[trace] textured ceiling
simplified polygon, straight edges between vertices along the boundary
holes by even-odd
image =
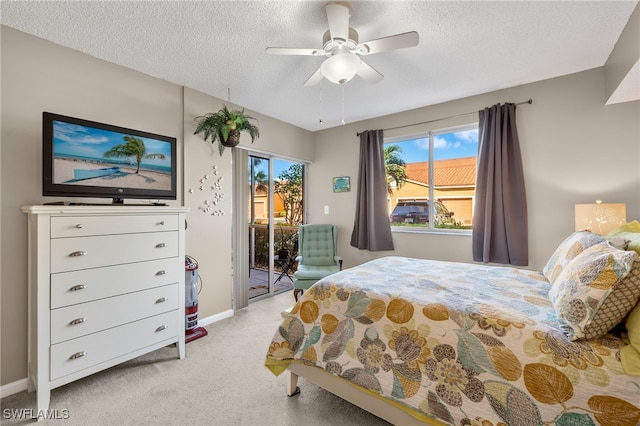
[[[360,42],[409,31],[418,31],[421,40],[417,47],[367,56],[365,61],[385,76],[381,82],[371,85],[356,77],[343,87],[325,81],[315,87],[303,87],[303,83],[319,68],[323,58],[307,56],[275,56],[264,53],[267,46],[321,48],[323,34],[328,28],[324,1],[10,1],[4,0],[0,3],[2,24],[141,72],[215,96],[246,108],[313,131],[340,125],[343,115],[346,122],[352,122],[568,74],[604,65],[638,1],[433,1],[350,1],[353,9],[350,25],[359,32]],[[504,99],[515,102],[525,99]]]

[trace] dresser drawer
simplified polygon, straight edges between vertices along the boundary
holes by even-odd
[[[51,358],[50,380],[54,380],[121,356],[128,353],[138,350],[167,339],[177,339],[180,332],[175,312],[166,313],[82,337],[51,346],[50,350]]]
[[[60,238],[51,240],[51,273],[69,271],[121,264],[138,262],[178,256],[179,249],[178,245],[179,237],[178,231],[137,234],[131,234],[109,235],[90,237]]]
[[[102,216],[77,216],[51,217],[51,238],[60,238],[102,235],[151,232],[168,231],[178,231],[180,225],[178,216],[169,214],[164,215],[159,214],[157,215],[124,215]]]
[[[57,309],[51,311],[51,345],[89,334],[162,313],[178,309],[179,303],[178,283],[175,284],[141,291]]]
[[[51,295],[50,308],[54,309],[118,295],[179,282],[184,278],[184,261],[178,258],[169,258],[157,260],[99,268],[87,269],[76,271],[51,274]]]

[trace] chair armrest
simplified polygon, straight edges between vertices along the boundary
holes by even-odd
[[[302,256],[298,255],[300,256],[298,256],[294,259],[298,262],[300,262],[302,260]]]

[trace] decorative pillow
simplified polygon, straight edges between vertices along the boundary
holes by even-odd
[[[627,250],[633,250],[640,254],[640,222],[636,221],[633,221],[619,227],[611,231],[607,234],[607,238],[622,238],[628,241]]]
[[[632,308],[637,304],[640,297],[640,261],[638,261],[638,254],[633,251],[623,251],[612,246],[605,241],[588,248],[576,256],[562,271],[553,284],[549,293],[550,299],[556,311],[560,327],[571,340],[586,339],[601,337],[622,321]]]
[[[609,236],[613,236],[618,234],[619,233],[625,232],[640,233],[640,223],[636,219],[635,221],[629,222],[614,229],[608,233]]]
[[[628,333],[629,345],[622,348],[620,354],[623,367],[626,373],[632,375],[640,375],[640,303],[631,311],[626,320],[625,325]]]
[[[542,273],[552,285],[556,279],[566,265],[582,251],[594,245],[605,241],[604,237],[588,231],[577,231],[572,234],[563,241],[559,245],[543,269]]]

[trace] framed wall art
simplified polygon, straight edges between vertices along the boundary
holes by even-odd
[[[350,191],[350,177],[346,176],[341,176],[343,177],[334,177],[333,180],[333,192],[335,193],[348,192]]]

